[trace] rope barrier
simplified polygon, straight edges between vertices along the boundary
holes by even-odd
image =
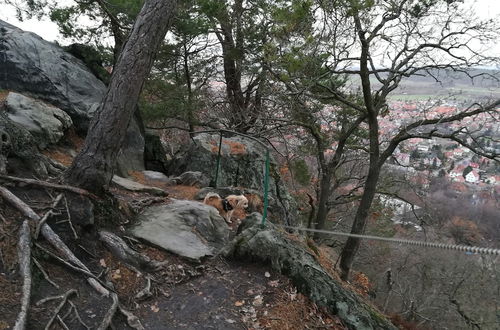
[[[289,229],[306,231],[310,232],[321,233],[339,236],[352,237],[365,239],[372,240],[384,241],[389,242],[423,247],[438,248],[438,249],[453,250],[468,252],[482,254],[496,255],[500,255],[500,249],[469,246],[440,243],[429,242],[392,238],[375,236],[371,235],[364,235],[333,231],[303,228],[304,227],[295,227],[283,225],[280,225],[281,227]]]

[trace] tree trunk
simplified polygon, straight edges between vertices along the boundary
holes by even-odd
[[[328,200],[330,196],[331,184],[331,180],[332,176],[329,170],[323,172],[322,178],[320,184],[318,208],[315,228],[320,230],[325,228],[326,220],[328,215],[329,209],[328,204]],[[321,237],[321,233],[314,233],[314,239],[316,240]]]
[[[363,196],[357,210],[353,225],[352,224],[351,233],[356,234],[364,234],[369,212],[376,192],[376,188],[380,173],[380,169],[377,164],[376,166],[370,168],[367,179],[365,183]],[[341,257],[340,264],[341,274],[340,276],[342,280],[347,281],[349,273],[356,254],[360,245],[361,239],[352,237],[349,237],[346,242],[341,253]]]
[[[369,42],[366,38],[359,16],[355,14],[354,19],[361,45],[360,68],[360,75],[362,87],[363,99],[366,109],[369,128],[369,146],[370,144],[369,168],[367,178],[364,185],[364,192],[356,213],[354,221],[351,229],[351,233],[356,234],[363,234],[365,229],[369,211],[373,202],[380,173],[380,168],[379,164],[380,156],[379,135],[378,114],[379,110],[374,103],[371,89],[370,76],[368,64],[369,52]],[[346,242],[342,250],[340,257],[340,266],[341,272],[340,276],[342,280],[347,281],[350,270],[361,241],[359,238],[349,237]]]
[[[112,178],[117,155],[123,142],[127,128],[132,117],[144,82],[149,73],[156,53],[171,23],[177,0],[147,0],[140,12],[118,59],[109,86],[98,113],[93,118],[84,146],[73,162],[71,166],[65,174],[66,181],[95,192],[102,193]]]

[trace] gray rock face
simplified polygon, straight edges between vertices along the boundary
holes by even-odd
[[[144,152],[145,164],[147,169],[160,172],[166,172],[168,168],[168,164],[167,153],[161,142],[160,136],[157,130],[145,129],[145,141],[146,143]],[[179,173],[175,173],[178,175]]]
[[[210,183],[210,179],[201,172],[194,171],[190,171],[182,173],[179,177],[174,178],[174,179],[177,184],[191,186],[203,187],[207,187]]]
[[[217,187],[242,187],[255,190],[263,194],[264,169],[266,149],[254,141],[237,136],[223,139]],[[211,181],[215,181],[215,176],[219,138],[219,134],[198,134],[193,138],[194,142],[178,153],[170,163],[168,174],[178,175],[188,171],[197,171],[205,174]],[[280,221],[294,223],[297,216],[296,204],[281,181],[277,169],[276,162],[271,159],[269,191],[271,199],[275,201],[271,214]]]
[[[9,119],[5,110],[0,107],[0,173],[6,173],[7,165],[18,166],[11,164],[16,160],[40,177],[45,178],[49,172],[57,172],[47,157],[40,153],[36,140],[31,133],[22,126]]]
[[[6,173],[7,161],[7,157],[11,149],[11,140],[10,136],[5,128],[2,124],[2,119],[0,116],[0,174],[2,174]]]
[[[115,175],[114,175],[112,179],[112,183],[124,189],[135,192],[145,192],[150,193],[154,195],[161,196],[166,196],[167,194],[165,191],[159,188],[148,186],[142,184],[122,177]]]
[[[146,171],[142,171],[146,179],[161,182],[168,184],[172,183],[172,179],[166,176],[164,173],[160,172],[145,170]]]
[[[145,140],[140,131],[139,125],[135,117],[131,121],[126,133],[125,140],[123,145],[117,157],[117,163],[116,165],[117,173],[123,176],[128,176],[129,171],[141,171],[145,169],[144,164],[144,156]]]
[[[62,48],[41,38],[33,33],[24,31],[12,25],[0,20],[0,88],[19,92],[47,102],[61,109],[70,116],[76,129],[81,133],[87,131],[91,119],[97,110],[106,90],[104,83],[95,77],[81,61],[63,50]],[[118,161],[117,169],[121,175],[126,175],[129,170],[144,170],[144,140],[138,124],[140,121],[136,118],[131,121]]]
[[[106,89],[103,83],[99,80],[86,68],[82,62],[64,51],[58,46],[44,40],[32,32],[26,32],[5,22],[0,20],[0,88],[29,93],[29,95],[47,102],[60,108],[70,115],[79,130],[86,131],[91,117],[97,109]]]
[[[138,224],[130,230],[131,234],[157,246],[186,258],[197,261],[205,257],[216,255],[228,240],[229,234],[229,228],[223,219],[213,207],[197,202],[181,200],[174,200],[172,204],[152,206],[145,209],[143,213],[138,216]]]
[[[254,213],[245,219],[239,229],[239,235],[234,238],[224,251],[227,256],[245,260],[257,260],[270,263],[274,269],[289,277],[301,292],[307,295],[317,304],[326,308],[333,314],[337,315],[349,329],[363,330],[380,329],[397,329],[380,313],[365,303],[357,296],[339,283],[327,272],[323,268],[309,251],[297,241],[289,239],[283,232],[278,230],[273,224],[268,222],[264,228],[261,227],[261,214]]]
[[[17,93],[10,92],[7,97],[5,103],[9,119],[28,130],[35,138],[37,145],[42,149],[46,148],[48,144],[55,144],[63,137],[64,133],[72,124],[72,120],[65,112],[60,109]]]

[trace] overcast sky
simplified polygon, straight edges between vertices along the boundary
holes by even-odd
[[[1,19],[24,30],[33,32],[39,35],[46,40],[53,41],[57,40],[62,44],[67,44],[68,42],[63,39],[59,33],[56,24],[47,19],[39,20],[35,18],[21,22],[16,18],[15,11],[12,7],[2,4],[0,7],[0,19]],[[500,21],[500,0],[466,0],[466,2],[475,3],[476,12],[479,17],[486,19],[492,18]],[[493,48],[493,53],[500,54],[500,39]],[[71,3],[71,0],[60,0],[59,3]]]

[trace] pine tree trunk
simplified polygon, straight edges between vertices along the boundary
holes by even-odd
[[[325,229],[326,221],[329,212],[328,201],[331,194],[331,179],[332,175],[329,171],[325,171],[322,176],[320,183],[319,197],[318,206],[318,210],[316,220],[316,224],[315,228],[320,230]],[[315,233],[313,238],[317,240],[321,238],[321,233]]]
[[[147,0],[140,12],[118,59],[106,94],[97,113],[92,120],[84,146],[73,162],[71,166],[65,174],[65,181],[97,193],[102,193],[112,178],[117,155],[125,137],[127,128],[132,117],[144,82],[149,73],[159,46],[163,40],[171,23],[177,2],[177,0]]]

